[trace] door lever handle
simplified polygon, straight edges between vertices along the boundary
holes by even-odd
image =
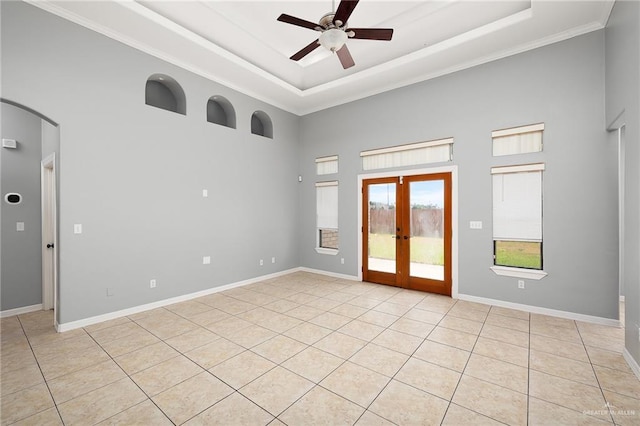
[[[51,244],[47,244],[46,247],[49,248],[54,248],[54,244],[52,242]]]

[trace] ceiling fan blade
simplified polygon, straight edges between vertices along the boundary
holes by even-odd
[[[387,41],[391,40],[393,33],[393,29],[373,28],[348,28],[347,32],[352,31],[356,34],[350,38],[358,39],[381,40]]]
[[[355,65],[355,63],[346,44],[343,47],[336,52],[339,59],[344,69],[347,69]]]
[[[307,55],[320,46],[318,43],[319,39],[317,39],[290,57],[291,60],[297,61],[301,59]]]
[[[336,21],[341,21],[341,25],[344,25],[348,20],[353,11],[357,5],[359,0],[342,0],[339,5],[334,16],[333,23],[336,23]]]
[[[319,26],[318,24],[285,14],[281,14],[277,19],[279,21],[306,28],[314,30]]]

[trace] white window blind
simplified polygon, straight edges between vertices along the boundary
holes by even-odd
[[[531,165],[506,167],[497,167],[492,169],[493,189],[493,240],[542,242],[542,170],[544,170],[544,163]]]
[[[331,182],[320,182],[316,183],[317,209],[317,228],[322,229],[338,229],[338,181],[333,181]]]
[[[507,129],[500,130],[492,132],[493,146],[493,156],[499,156],[538,152],[542,151],[543,143],[542,138],[544,127],[544,123],[537,124]]]
[[[332,174],[338,173],[338,156],[329,156],[327,157],[322,157],[315,159],[316,163],[317,175],[321,175]]]
[[[448,138],[439,140],[405,145],[361,152],[363,170],[381,169],[433,163],[452,161],[452,152],[453,138]]]

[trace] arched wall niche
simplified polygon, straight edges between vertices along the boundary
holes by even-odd
[[[168,75],[162,74],[152,74],[147,80],[145,88],[145,104],[184,115],[186,115],[186,99],[184,91],[177,81]]]
[[[224,97],[219,95],[210,97],[207,103],[207,121],[216,124],[231,128],[236,129],[236,115],[235,110],[231,102]]]
[[[273,139],[273,126],[272,122],[270,118],[265,112],[261,111],[255,111],[251,117],[251,133],[254,134],[272,139]]]

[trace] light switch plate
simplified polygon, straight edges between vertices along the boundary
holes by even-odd
[[[17,141],[13,139],[7,139],[3,138],[2,141],[2,146],[5,148],[17,149]]]
[[[470,229],[482,229],[482,221],[470,221],[469,224]]]
[[[74,234],[82,234],[82,224],[74,224]]]
[[[203,259],[203,264],[210,264],[211,262],[211,257],[209,256],[204,256]]]
[[[16,225],[16,230],[19,231],[24,231],[25,227],[24,226],[24,222],[17,222]]]
[[[208,191],[207,189],[203,189],[202,192],[202,196],[203,198],[207,198],[208,196]]]

